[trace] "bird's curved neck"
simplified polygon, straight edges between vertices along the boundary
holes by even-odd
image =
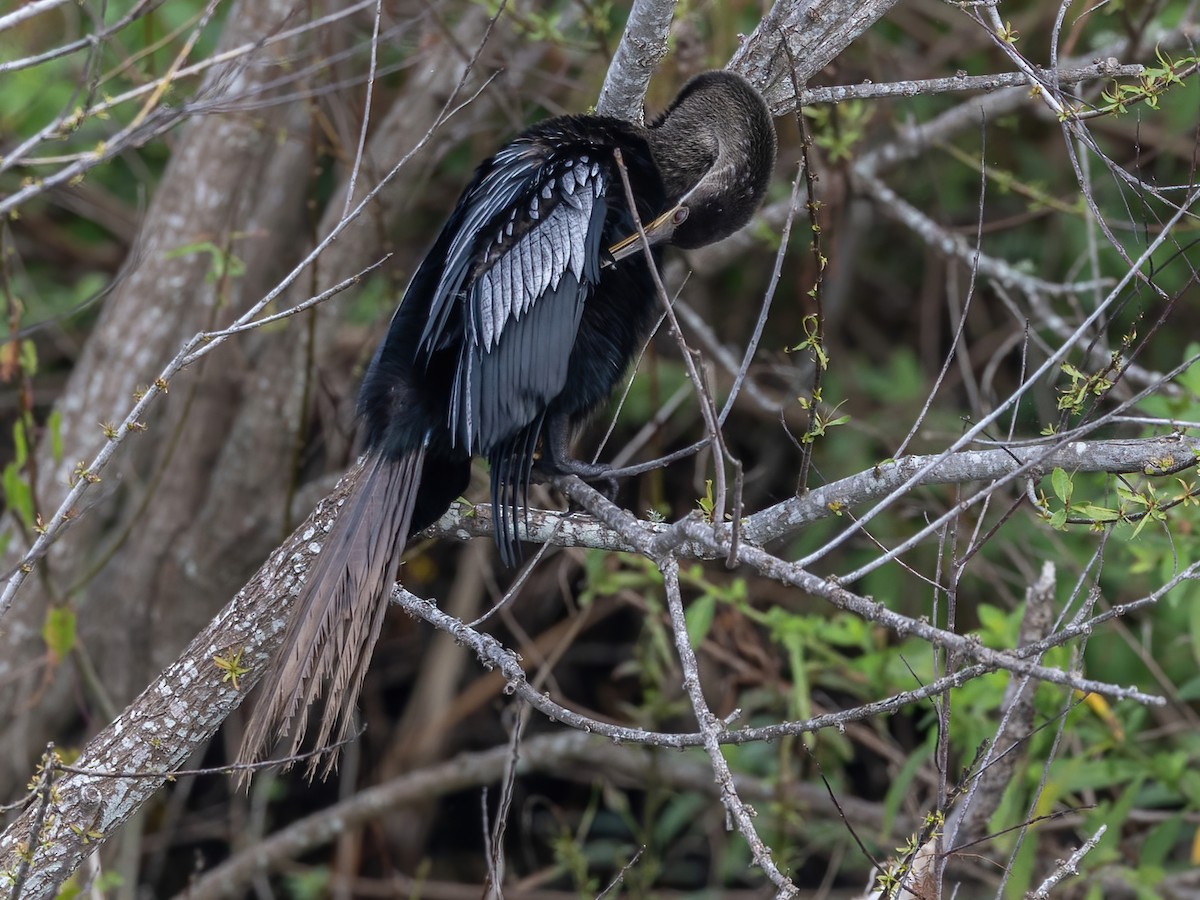
[[[661,175],[667,201],[674,204],[715,168],[730,163],[728,148],[722,148],[722,139],[704,119],[702,110],[675,108],[658,123],[646,129],[646,140]]]
[[[764,195],[775,159],[776,141],[772,118],[762,98],[746,79],[728,72],[714,71],[697,76],[687,83],[671,106],[646,129],[646,140],[661,175],[668,203],[681,207],[674,219],[680,224],[663,238],[686,249],[703,246],[730,234],[748,220]]]

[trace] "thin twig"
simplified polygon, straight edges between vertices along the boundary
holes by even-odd
[[[208,352],[228,338],[217,335],[206,340],[202,331],[189,339],[140,398],[89,464],[81,468],[74,484],[43,530],[6,580],[0,599],[0,620],[8,613],[17,592],[36,562],[41,559],[75,516],[72,512],[90,486],[99,481],[99,474],[108,464],[122,442],[131,432],[139,430],[143,415],[155,399],[166,390],[171,380],[203,344]],[[259,313],[282,294],[367,207],[383,189],[431,138],[441,125],[474,100],[492,82],[490,78],[460,106],[454,105],[497,20],[493,17],[471,61],[466,65],[458,83],[423,136],[333,229],[276,286],[236,319],[227,331],[234,335],[241,326],[252,323]]]
[[[833,104],[854,100],[904,98],[933,94],[943,95],[960,92],[985,92],[1028,84],[1029,76],[1023,72],[1000,73],[987,75],[968,75],[964,72],[949,77],[910,80],[879,84],[869,83],[803,89],[799,95],[799,105]],[[1138,77],[1145,71],[1141,64],[1120,64],[1114,57],[1060,71],[1056,79],[1049,71],[1041,70],[1041,75],[1047,82],[1068,85],[1101,78]]]
[[[695,390],[705,423],[708,439],[719,450],[714,455],[714,483],[712,519],[715,523],[723,521],[727,502],[725,462],[731,457],[725,445],[715,404],[696,367],[693,352],[687,344],[663,283],[652,250],[637,209],[637,204],[619,148],[613,151],[624,189],[626,200],[638,234],[646,264],[663,307],[670,331],[677,344],[687,374]]]
[[[20,863],[14,878],[9,900],[19,900],[30,872],[34,856],[33,849],[40,843],[42,831],[47,819],[53,792],[56,753],[53,743],[49,743],[45,749],[35,791],[40,800],[36,814],[31,822],[26,843],[26,851],[20,855]]]
[[[343,218],[349,213],[356,190],[358,177],[364,153],[371,116],[373,93],[376,77],[379,37],[382,14],[382,0],[376,0],[373,21],[372,37],[370,43],[369,65],[362,119],[356,151],[348,182],[342,213]],[[502,12],[506,0],[502,0],[500,8]]]
[[[704,697],[695,652],[691,646],[679,583],[678,560],[671,556],[659,562],[659,569],[663,577],[673,635],[683,674],[683,685],[698,723],[725,809],[750,848],[753,860],[777,888],[777,898],[789,898],[798,895],[797,887],[776,866],[771,851],[758,834],[753,821],[756,812],[741,800],[735,785],[732,772],[720,748],[720,734],[724,729],[723,722],[713,714]]]
[[[1048,900],[1053,889],[1066,878],[1078,874],[1078,866],[1084,857],[1095,848],[1107,830],[1107,824],[1101,824],[1090,838],[1083,844],[1066,860],[1060,863],[1050,875],[1035,889],[1026,896],[1031,900]]]

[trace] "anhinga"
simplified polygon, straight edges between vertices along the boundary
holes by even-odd
[[[601,116],[563,116],[536,124],[482,164],[414,275],[365,376],[357,406],[365,434],[366,462],[301,590],[239,755],[254,760],[290,729],[294,754],[304,736],[310,702],[327,693],[317,746],[344,738],[385,611],[398,557],[411,534],[434,522],[467,487],[471,457],[483,456],[490,464],[495,536],[502,558],[510,565],[519,558],[517,527],[537,453],[539,471],[602,479],[607,469],[569,457],[570,433],[607,398],[647,335],[660,305],[617,164],[618,149],[649,245],[698,248],[730,235],[748,221],[763,197],[775,161],[776,139],[770,112],[756,90],[739,75],[715,70],[690,79],[666,111],[647,127]]]

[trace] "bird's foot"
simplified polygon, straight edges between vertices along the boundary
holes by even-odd
[[[567,458],[541,459],[535,465],[535,473],[543,478],[559,475],[574,475],[587,482],[594,483],[598,490],[609,500],[615,503],[618,493],[618,481],[613,475],[614,468],[608,464],[590,463],[568,457]]]

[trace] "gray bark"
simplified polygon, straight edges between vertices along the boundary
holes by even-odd
[[[240,336],[175,380],[144,433],[130,441],[93,491],[93,505],[44,564],[49,577],[29,579],[0,631],[0,712],[0,796],[11,796],[26,783],[42,747],[76,719],[80,677],[71,661],[50,669],[40,634],[49,601],[74,598],[79,612],[78,637],[100,680],[104,699],[120,709],[181,650],[278,544],[288,527],[306,379],[320,374],[322,386],[348,398],[354,360],[333,342],[337,304],[327,304],[283,327]],[[103,438],[100,423],[121,420],[135,393],[196,332],[220,326],[262,296],[301,258],[310,240],[304,227],[310,169],[308,105],[295,104],[198,118],[186,127],[143,223],[138,263],[127,280],[112,293],[61,398],[63,459],[58,469],[46,465],[39,493],[43,507],[55,508],[77,460],[91,458]],[[411,85],[379,120],[367,149],[356,200],[424,136],[458,83],[489,19],[473,6],[449,36],[432,27]],[[386,236],[429,167],[473,126],[461,114],[434,140],[321,257],[319,264],[282,298],[285,305],[318,293],[384,256]],[[223,46],[263,39],[296,9],[286,0],[245,0],[231,12]],[[261,60],[209,78],[232,93],[230,105],[280,74]],[[208,253],[171,253],[199,241],[225,242],[246,267],[242,276],[213,283]],[[348,401],[325,416],[327,463],[344,466],[352,413]],[[341,218],[343,187],[315,230],[326,235]],[[311,348],[308,315],[317,316]]]
[[[78,633],[111,702],[123,706],[150,677],[178,654],[182,636],[201,627],[279,539],[282,510],[272,498],[285,474],[277,462],[291,439],[285,417],[295,402],[263,409],[252,433],[234,434],[235,416],[247,385],[255,384],[257,348],[270,336],[254,336],[218,363],[199,366],[178,379],[145,436],[133,442],[97,488],[101,498],[44,563],[45,577],[28,582],[0,633],[0,717],[7,725],[0,739],[0,794],[28,780],[30,764],[46,741],[73,715],[73,665],[48,669],[39,633],[49,601],[74,600],[79,611]],[[99,423],[121,421],[137,389],[173,355],[186,338],[252,301],[279,276],[289,248],[299,242],[305,195],[296,189],[310,168],[302,108],[279,108],[201,118],[186,126],[143,223],[136,268],[110,296],[61,397],[63,457],[60,465],[44,464],[39,492],[44,507],[58,505],[76,461],[91,458],[104,439]],[[231,11],[223,47],[263,38],[296,10],[293,0],[244,0]],[[211,73],[203,93],[253,91],[278,73],[270,66],[234,65]],[[242,277],[213,281],[210,254],[179,250],[206,240],[247,261]],[[219,466],[223,445],[230,436],[260,449],[243,457],[237,466]],[[192,539],[198,529],[206,535],[205,551]]]
[[[888,11],[899,0],[873,0],[869,2],[810,0],[778,0],[755,30],[732,57],[728,67],[744,75],[762,91],[774,114],[783,115],[792,111],[796,104],[796,86],[803,88],[811,77],[827,65],[855,39]]]

